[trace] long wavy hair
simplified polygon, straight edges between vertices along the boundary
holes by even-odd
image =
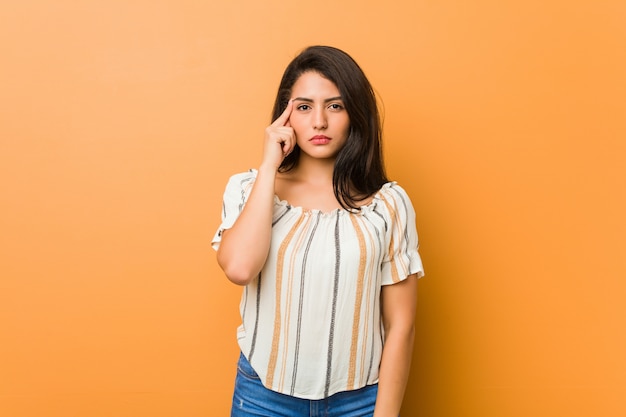
[[[291,61],[283,74],[273,108],[272,121],[280,116],[288,104],[293,86],[303,73],[311,71],[316,72],[336,85],[343,100],[350,122],[349,134],[345,144],[336,156],[333,177],[333,186],[335,197],[344,209],[359,209],[358,202],[374,194],[388,181],[385,171],[382,152],[382,136],[381,121],[378,109],[375,92],[360,66],[346,53],[339,49],[328,46],[312,46],[305,49]],[[286,172],[297,167],[300,155],[300,148],[296,145],[295,149],[285,158],[279,168],[279,172]]]

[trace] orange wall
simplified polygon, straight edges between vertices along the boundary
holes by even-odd
[[[391,176],[405,186],[415,202],[427,278],[420,282],[415,359],[403,415],[436,417],[617,416],[626,415],[626,240],[626,141],[626,4],[622,1],[493,0],[280,2],[272,1],[127,0],[123,1],[2,1],[0,16],[0,417],[227,416],[237,353],[235,338],[239,289],[222,278],[209,243],[219,220],[221,196],[228,175],[257,165],[264,131],[281,71],[298,50],[309,44],[331,44],[347,50],[361,63],[384,101],[387,162]]]

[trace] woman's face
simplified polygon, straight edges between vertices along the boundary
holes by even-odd
[[[350,130],[350,120],[339,91],[335,84],[316,72],[309,71],[302,74],[294,84],[290,93],[293,100],[293,108],[289,120],[290,126],[294,129],[297,143],[301,150],[301,158],[306,156],[318,159],[334,159],[341,148],[345,145]]]

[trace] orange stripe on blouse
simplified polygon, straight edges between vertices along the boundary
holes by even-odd
[[[278,386],[279,391],[283,390],[286,368],[287,370],[286,362],[288,357],[287,355],[290,338],[288,336],[290,327],[291,309],[293,294],[293,282],[296,275],[294,268],[295,269],[297,257],[300,252],[300,248],[305,240],[306,233],[299,233],[297,241],[292,250],[292,254],[289,261],[288,282],[287,296],[285,312],[285,324],[283,333],[283,351],[280,376]],[[304,231],[308,229],[308,225],[311,221],[311,216],[306,216],[306,222],[302,227]]]
[[[388,201],[384,196],[381,196],[388,210],[390,215],[391,223],[390,227],[392,228],[389,243],[389,250],[388,255],[391,268],[391,274],[393,283],[398,283],[400,279],[397,267],[395,260],[396,243],[394,237],[395,232],[393,229],[399,227],[397,219],[397,213],[395,209]]]
[[[275,311],[274,325],[271,351],[269,361],[267,373],[267,384],[272,388],[277,359],[281,328],[281,289],[283,274],[283,270],[285,254],[290,242],[293,238],[304,217],[300,215],[300,217],[283,240],[279,248],[277,256],[276,276]]]
[[[363,292],[363,286],[366,263],[366,247],[363,233],[357,221],[354,216],[350,216],[351,221],[358,239],[360,255],[357,279],[357,284],[354,311],[352,332],[347,387],[348,390],[354,389],[355,378],[356,374],[356,362],[358,347],[359,325]]]

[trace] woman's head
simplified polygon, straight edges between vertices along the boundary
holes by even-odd
[[[274,105],[272,121],[278,118],[287,105],[292,93],[292,87],[304,73],[315,72],[335,84],[340,93],[350,120],[349,134],[345,144],[336,157],[333,183],[336,196],[340,203],[346,207],[355,208],[357,201],[373,194],[387,181],[382,160],[381,133],[381,124],[375,94],[371,85],[359,65],[346,53],[336,48],[327,46],[311,46],[302,51],[287,67],[281,80]],[[281,172],[288,171],[298,165],[300,150],[296,147],[292,153],[286,157],[280,168]]]

